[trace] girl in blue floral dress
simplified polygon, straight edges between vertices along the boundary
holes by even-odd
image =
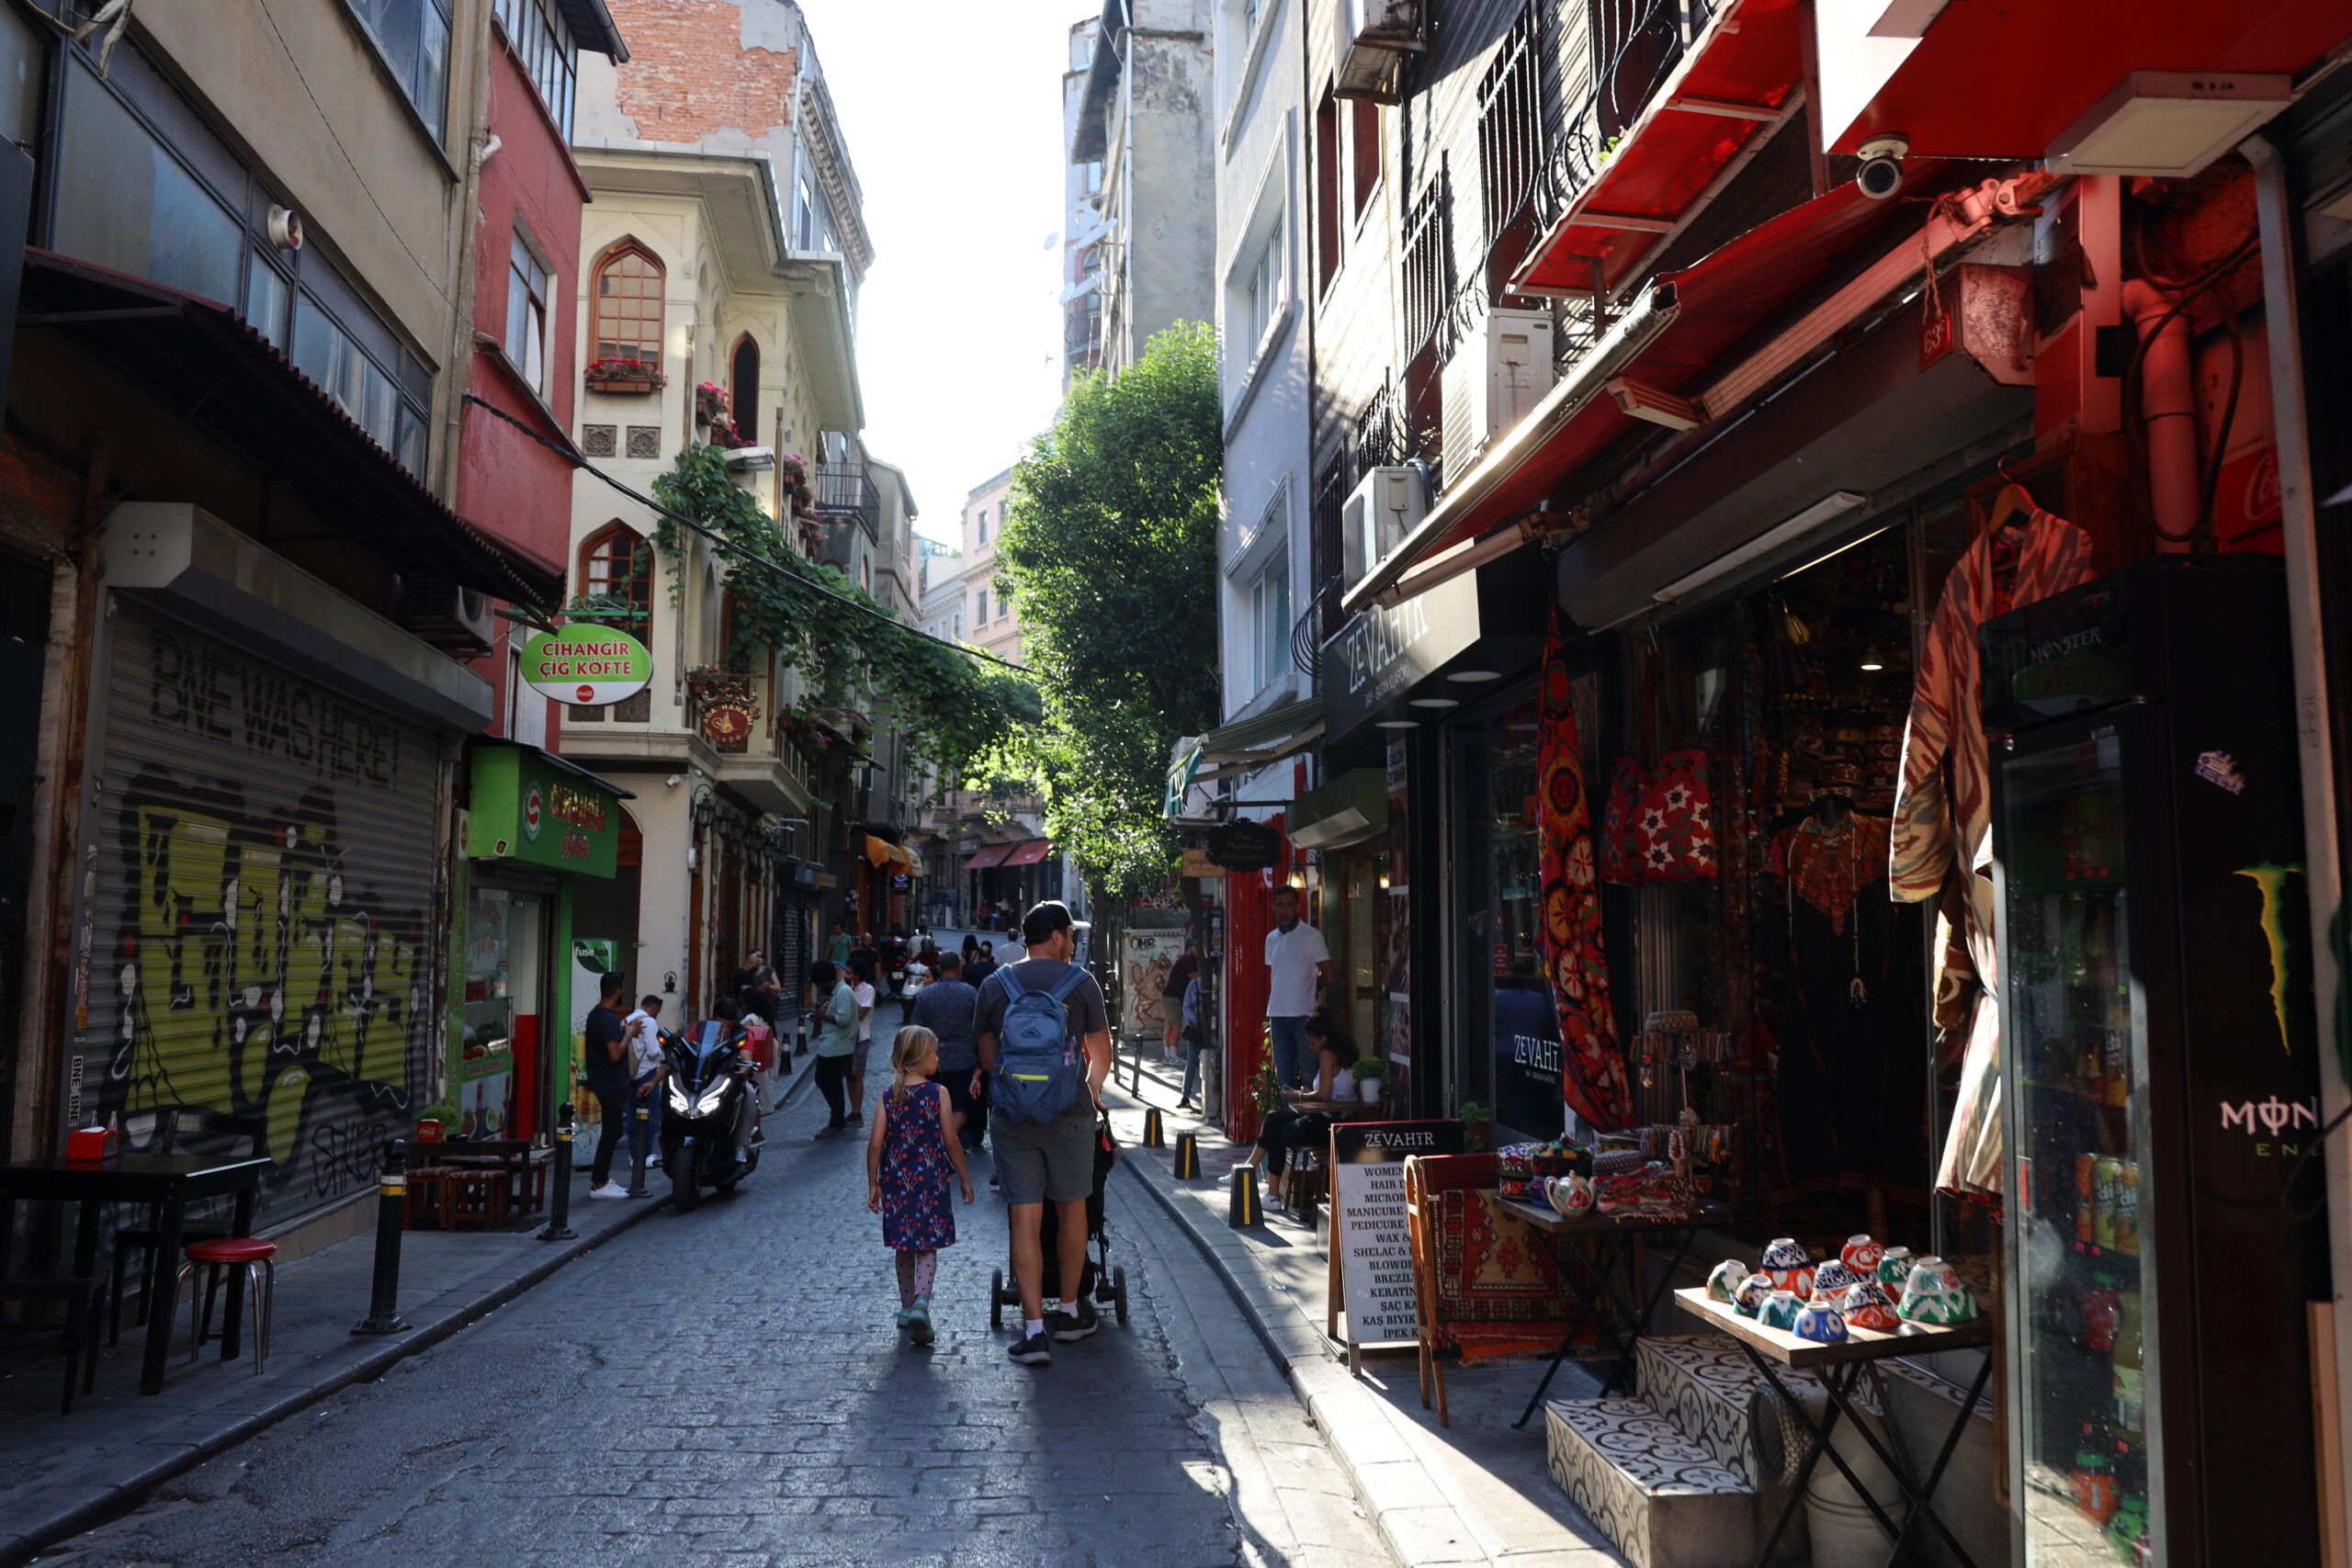
[[[929,1306],[939,1250],[956,1238],[948,1187],[951,1173],[959,1181],[964,1202],[974,1201],[974,1189],[957,1132],[961,1118],[955,1113],[945,1087],[929,1080],[937,1070],[938,1041],[930,1030],[912,1026],[900,1029],[892,1044],[893,1083],[872,1126],[868,1147],[869,1210],[882,1213],[885,1244],[895,1250],[901,1306],[897,1322],[921,1346],[933,1339]]]

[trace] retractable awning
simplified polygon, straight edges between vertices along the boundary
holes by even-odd
[[[869,863],[878,867],[891,865],[918,874],[922,871],[921,859],[914,852],[903,846],[891,843],[875,835],[865,835],[865,847]]]
[[[1685,428],[1727,412],[1736,399],[1714,397],[1718,388],[1743,398],[1760,389],[1741,373],[1753,357],[1724,364],[1756,328],[1826,273],[1881,225],[1909,233],[1908,265],[1920,264],[1920,208],[1871,201],[1849,184],[1794,208],[1754,228],[1689,267],[1658,276],[1519,426],[1497,441],[1386,558],[1349,589],[1342,602],[1347,613],[1408,596],[1432,584],[1409,575],[1426,566],[1434,580],[1442,553],[1479,544],[1495,555],[1523,542],[1521,520],[1582,467],[1663,412]]]
[[[1007,868],[1024,866],[1039,863],[1046,859],[1051,851],[1050,841],[1046,840],[1032,840],[1014,847],[1002,862]]]
[[[1021,846],[1017,843],[989,844],[976,852],[966,860],[964,868],[967,872],[994,868],[1003,863],[1008,854]]]

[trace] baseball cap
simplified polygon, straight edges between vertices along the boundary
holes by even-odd
[[[1080,931],[1091,929],[1091,922],[1074,920],[1066,904],[1058,900],[1046,900],[1033,907],[1023,918],[1022,928],[1024,946],[1040,946],[1056,932],[1063,930]]]

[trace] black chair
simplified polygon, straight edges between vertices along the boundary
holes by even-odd
[[[0,1300],[62,1301],[66,1311],[64,1336],[67,1351],[60,1415],[70,1416],[77,1371],[81,1374],[83,1393],[92,1392],[100,1348],[98,1328],[107,1313],[107,1293],[104,1283],[93,1279],[0,1279]]]
[[[143,1226],[118,1229],[114,1234],[111,1292],[107,1296],[108,1344],[119,1342],[128,1263],[134,1251],[141,1258],[140,1279],[150,1279],[154,1252],[161,1244],[161,1205],[150,1206]],[[244,1153],[259,1157],[266,1153],[266,1125],[260,1118],[230,1116],[196,1110],[175,1108],[159,1112],[158,1153],[175,1154],[184,1119],[201,1122],[202,1129],[250,1139]],[[187,1227],[181,1232],[180,1245],[232,1239],[234,1234],[227,1228]],[[152,1307],[142,1288],[136,1324],[144,1325]]]

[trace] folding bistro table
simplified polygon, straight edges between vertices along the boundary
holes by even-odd
[[[13,1207],[17,1201],[80,1204],[74,1258],[75,1278],[96,1277],[99,1210],[107,1202],[159,1208],[161,1220],[147,1285],[148,1319],[141,1392],[152,1395],[162,1390],[174,1314],[169,1302],[181,1261],[181,1235],[188,1205],[221,1195],[235,1195],[232,1235],[251,1235],[259,1183],[270,1164],[266,1158],[131,1152],[96,1161],[36,1160],[0,1166],[0,1248],[13,1231]],[[231,1269],[222,1344],[224,1360],[239,1355],[243,1273]]]
[[[1589,1283],[1583,1306],[1514,1428],[1523,1427],[1535,1412],[1562,1362],[1570,1357],[1577,1333],[1588,1320],[1610,1344],[1613,1362],[1600,1394],[1607,1396],[1630,1368],[1636,1340],[1647,1334],[1652,1319],[1701,1229],[1731,1217],[1729,1205],[1710,1200],[1678,1216],[1589,1213],[1576,1217],[1563,1215],[1546,1203],[1503,1198],[1504,1206],[1540,1231],[1564,1244],[1560,1250],[1575,1258]],[[1657,1287],[1650,1287],[1646,1279],[1645,1242],[1649,1236],[1673,1237],[1675,1251]],[[1604,1294],[1615,1301],[1633,1330],[1629,1337],[1619,1337],[1600,1310],[1599,1298]],[[1630,1292],[1620,1286],[1621,1272],[1631,1286]]]
[[[1769,1562],[1819,1460],[1825,1457],[1840,1472],[1891,1540],[1889,1568],[1903,1557],[1914,1527],[1924,1514],[1963,1568],[1975,1568],[1973,1561],[1931,1506],[1932,1497],[1990,1376],[1991,1356],[1985,1357],[1924,1483],[1896,1453],[1889,1452],[1851,1404],[1851,1393],[1868,1364],[1880,1359],[1989,1345],[1993,1330],[1989,1315],[1954,1325],[1910,1324],[1893,1333],[1850,1328],[1844,1342],[1824,1343],[1802,1338],[1737,1314],[1730,1304],[1711,1299],[1703,1288],[1686,1288],[1674,1292],[1681,1307],[1736,1340],[1778,1396],[1797,1413],[1808,1433],[1808,1448],[1781,1514],[1756,1561],[1758,1568]],[[1910,1508],[1905,1521],[1898,1527],[1827,1439],[1842,1415],[1894,1477]],[[1793,1399],[1774,1367],[1812,1371],[1828,1396],[1830,1409],[1818,1426],[1804,1404]]]

